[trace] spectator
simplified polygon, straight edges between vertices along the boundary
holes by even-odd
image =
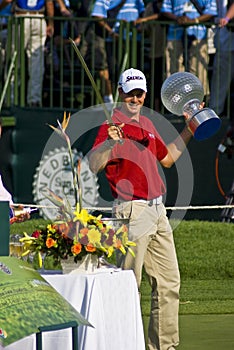
[[[121,40],[121,45],[123,45],[122,52],[125,52],[127,48],[127,43],[131,42],[133,37],[133,28],[136,24],[136,21],[144,15],[145,7],[143,0],[110,0],[109,4],[109,8],[104,13],[105,18],[109,19],[109,23],[112,28],[113,35],[106,37],[108,63],[111,81],[116,81],[116,76],[118,77],[120,73],[120,66],[124,57],[118,58],[119,46],[119,42],[118,38]],[[141,39],[141,35],[142,34],[138,33],[137,38],[137,57],[131,57],[128,51],[129,56],[128,59],[130,63],[133,59],[135,62],[138,58],[136,65],[140,66],[139,57],[141,57],[140,52],[142,48]],[[119,38],[120,32],[120,27],[126,28],[126,23],[129,23],[128,30],[124,29],[122,33],[122,37]],[[99,8],[97,8],[97,14],[100,9],[101,5],[103,8],[103,4],[106,1],[104,0],[98,2],[99,4]]]
[[[202,83],[205,95],[209,95],[208,70],[209,59],[207,41],[207,28],[200,23],[209,21],[212,17],[217,15],[217,11],[216,0],[197,0],[189,2],[186,0],[163,0],[161,11],[169,20],[175,21],[174,24],[169,25],[167,39],[167,74],[169,75],[179,71],[188,71],[196,75]]]
[[[69,67],[69,73],[71,69],[71,61],[69,51],[67,48],[67,44],[70,44],[69,38],[74,38],[75,43],[78,45],[80,44],[81,37],[78,30],[75,20],[72,20],[73,14],[70,8],[70,4],[69,0],[54,0],[54,17],[57,17],[54,21],[54,35],[51,41],[51,37],[47,37],[45,45],[45,66],[44,83],[44,87],[48,86],[51,78],[51,71],[53,71],[53,85],[54,89],[59,88],[62,86],[69,86],[69,80],[66,81],[67,76],[65,76],[66,68],[64,64],[65,60]],[[45,88],[44,90],[43,95],[43,99],[45,102],[49,95]],[[60,59],[62,53],[63,58],[63,66],[61,71],[60,67]],[[60,20],[62,16],[66,20]],[[62,79],[63,83],[60,83]]]
[[[162,4],[162,0],[153,0],[147,4],[143,17],[136,20],[136,25],[140,24],[139,30],[142,30],[145,34],[149,36],[150,42],[149,55],[149,59],[148,63],[150,70],[154,72],[154,75],[150,76],[150,80],[154,97],[154,109],[160,113],[161,107],[161,87],[164,79],[163,75],[164,69],[163,62],[164,64],[164,47],[166,31],[166,27],[156,22],[162,18],[160,11]]]
[[[73,13],[71,9],[69,0],[55,0],[54,5],[55,5],[55,9],[54,16],[57,17],[63,17],[68,18],[68,21],[65,21],[61,22],[60,20],[54,22],[54,39],[57,45],[61,45],[61,38],[63,42],[65,44],[70,44],[69,38],[74,38],[74,42],[78,45],[80,44],[81,36],[78,30],[77,22],[70,19],[73,17]],[[62,32],[62,39],[61,36],[61,30]],[[62,27],[61,28],[61,24],[62,22]]]
[[[89,25],[88,17],[90,17],[92,10],[93,4],[93,0],[88,0],[86,1],[81,1],[75,2],[76,6],[74,8],[71,1],[71,5],[74,12],[74,16],[79,18],[83,18],[85,20],[82,20],[78,21],[77,26],[78,24],[78,31],[81,35],[81,40],[87,29],[88,23]]]
[[[218,115],[225,114],[225,104],[227,96],[228,91],[230,87],[231,83],[234,78],[234,32],[228,30],[226,26],[231,18],[234,16],[234,3],[229,9],[227,13],[227,1],[223,0],[218,1],[218,15],[220,19],[220,27],[216,29],[214,41],[216,49],[213,65],[213,71],[211,81],[211,86],[209,107],[215,110]],[[232,117],[234,114],[231,107],[231,111]]]
[[[81,49],[81,52],[85,60],[92,70],[94,69],[97,70],[101,81],[101,88],[103,99],[105,103],[113,103],[113,97],[111,83],[109,76],[109,72],[107,58],[106,49],[105,36],[103,36],[103,31],[106,31],[107,34],[113,35],[112,29],[104,19],[106,18],[105,14],[108,7],[109,1],[105,2],[105,5],[102,0],[101,2],[98,0],[94,2],[93,12],[91,12],[91,16],[100,20],[96,23],[90,22],[86,29],[85,35]],[[93,54],[95,55],[94,65],[93,67],[92,60]],[[91,6],[87,7],[91,9]]]
[[[4,78],[4,68],[6,64],[6,55],[7,35],[7,29],[8,17],[12,15],[11,11],[12,1],[13,0],[0,0],[0,80],[0,86],[2,85],[5,79]],[[5,16],[3,17],[1,17],[1,16]]]
[[[228,0],[227,7],[227,12],[224,18],[220,18],[220,26],[222,27],[226,26],[229,22],[234,16],[234,2],[231,0],[229,2]]]
[[[105,83],[104,102],[113,102],[113,98],[111,80],[114,80],[115,73],[119,71],[116,56],[119,48],[113,46],[118,43],[120,21],[131,22],[134,26],[134,22],[138,19],[140,15],[143,15],[145,9],[143,0],[111,0],[107,1],[103,0],[98,0],[94,2],[92,13],[92,17],[93,17],[99,20],[95,25],[95,34],[90,30],[87,31],[86,39],[88,44],[88,55],[84,58],[90,60],[90,56],[93,42],[95,46],[95,69],[99,64],[99,74]]]
[[[13,11],[14,11],[15,23],[12,45],[13,51],[17,49],[18,56],[18,60],[20,60],[20,49],[14,45],[20,43],[20,26],[23,25],[24,31],[24,49],[26,52],[28,63],[27,65],[29,78],[27,86],[27,105],[33,107],[41,106],[42,100],[42,88],[44,69],[44,50],[46,38],[47,36],[52,37],[54,29],[53,21],[54,11],[53,0],[37,0],[30,3],[25,0],[15,0]],[[14,90],[14,75],[13,73],[12,86],[12,94]],[[48,23],[46,23],[45,16],[45,10],[48,17]],[[17,35],[18,41],[14,36]]]

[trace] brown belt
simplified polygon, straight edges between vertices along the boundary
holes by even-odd
[[[26,11],[16,11],[15,14],[20,15],[29,15],[38,14],[43,15],[44,13],[45,12],[35,11],[28,11],[24,10]]]

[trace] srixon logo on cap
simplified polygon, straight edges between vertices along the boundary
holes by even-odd
[[[143,77],[139,76],[127,76],[126,78],[126,82],[130,81],[131,80],[143,80]]]

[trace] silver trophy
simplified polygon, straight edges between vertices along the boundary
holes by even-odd
[[[161,98],[164,105],[171,113],[181,116],[186,113],[188,117],[184,117],[188,128],[196,139],[200,141],[208,138],[217,132],[221,124],[221,120],[212,109],[206,108],[200,109],[200,105],[204,97],[204,92],[203,87],[199,79],[194,74],[186,72],[179,72],[173,74],[164,81],[161,90]]]

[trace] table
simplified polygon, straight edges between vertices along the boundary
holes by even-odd
[[[79,350],[145,350],[145,346],[139,296],[135,279],[133,272],[129,270],[119,271],[109,270],[108,269],[92,274],[45,275],[43,276],[59,293],[91,323],[95,327],[78,326],[78,334]],[[49,332],[43,333],[43,350],[72,350],[71,329],[53,332]],[[12,344],[4,349],[8,350],[31,350],[35,349],[35,334]]]

